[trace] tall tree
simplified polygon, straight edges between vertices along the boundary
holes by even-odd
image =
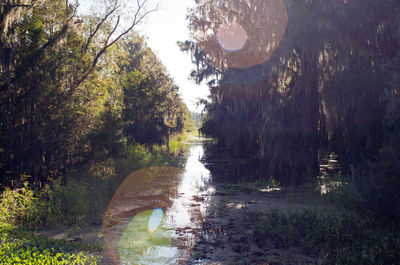
[[[169,137],[172,133],[182,131],[184,120],[184,105],[179,96],[177,87],[168,75],[166,70],[156,56],[146,45],[143,39],[137,36],[133,36],[132,39],[127,39],[124,44],[124,48],[126,52],[120,59],[119,64],[121,80],[121,85],[124,92],[124,104],[123,113],[124,130],[129,142],[136,142],[150,145],[168,142]]]
[[[383,142],[384,88],[382,65],[396,54],[398,25],[396,11],[399,5],[391,1],[279,1],[237,1],[197,0],[195,8],[190,12],[189,17],[193,39],[181,44],[182,50],[191,51],[197,68],[191,75],[199,81],[210,77],[211,102],[207,105],[208,117],[202,128],[204,132],[218,138],[220,143],[238,151],[238,155],[255,156],[261,162],[263,176],[280,178],[284,183],[295,184],[318,174],[318,154],[322,149],[336,152],[342,157],[343,171],[348,171],[367,157],[375,157]],[[236,49],[231,48],[241,43]]]
[[[0,95],[1,104],[0,109],[0,145],[4,151],[0,154],[2,163],[1,176],[5,182],[24,173],[33,175],[35,181],[45,180],[49,177],[56,176],[90,159],[87,154],[91,149],[88,137],[89,133],[96,125],[112,89],[105,70],[100,69],[107,60],[102,56],[116,43],[133,29],[151,10],[145,10],[146,0],[137,2],[137,6],[130,23],[125,28],[121,27],[120,2],[116,0],[107,5],[102,15],[80,18],[77,14],[78,2],[55,0],[30,1],[22,0],[11,0],[0,3],[0,45],[2,66],[1,70]]]

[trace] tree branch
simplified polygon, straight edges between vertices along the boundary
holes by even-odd
[[[117,21],[113,29],[108,36],[105,42],[105,45],[107,45],[111,37],[115,32],[118,27],[120,20],[120,16],[118,16]]]
[[[108,18],[121,6],[116,4],[118,3],[116,1],[115,4],[113,8],[107,13],[105,17],[101,19],[100,24],[99,22],[96,28],[92,34],[91,33],[85,45],[84,50],[85,51],[87,50],[92,40],[97,33],[100,29],[101,27]]]
[[[27,59],[20,67],[16,69],[16,72],[24,72],[30,67],[35,64],[35,60],[43,54],[43,53],[47,48],[52,46],[56,44],[60,40],[64,37],[68,30],[70,22],[72,21],[75,16],[76,9],[74,12],[71,16],[67,21],[67,22],[63,27],[55,36],[51,38],[37,51],[27,58]],[[15,76],[14,79],[16,78]]]
[[[141,1],[137,0],[137,9],[134,16],[132,24],[124,31],[115,38],[112,42],[108,43],[111,37],[117,29],[120,21],[120,17],[118,17],[117,21],[112,30],[108,35],[106,41],[104,45],[96,55],[94,59],[92,64],[84,71],[82,75],[74,84],[69,91],[68,96],[71,96],[78,86],[82,84],[93,71],[95,68],[101,56],[113,45],[117,42],[124,36],[130,32],[138,23],[149,14],[158,10],[158,3],[155,8],[140,14],[143,8],[146,4],[148,0]],[[116,5],[113,10],[109,12],[105,18],[100,22],[101,24],[105,22],[107,18],[120,7]],[[96,33],[100,27],[99,24],[96,28]],[[95,34],[92,34],[91,38],[93,38]]]

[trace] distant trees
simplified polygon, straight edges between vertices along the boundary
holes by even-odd
[[[343,172],[355,172],[364,161],[377,161],[384,147],[392,149],[394,142],[385,145],[386,140],[398,138],[399,132],[394,130],[399,112],[395,86],[393,82],[398,77],[397,61],[399,46],[399,4],[394,1],[279,1],[240,1],[196,0],[196,7],[189,13],[190,27],[194,38],[181,44],[182,51],[191,51],[196,68],[191,75],[199,81],[209,78],[211,101],[206,107],[208,114],[202,129],[204,133],[218,138],[220,143],[236,151],[238,156],[257,156],[266,178],[275,177],[288,184],[300,183],[309,177],[316,177],[319,171],[318,160],[319,154],[328,151],[340,154]],[[224,50],[222,45],[216,41],[219,27],[231,23],[239,23],[247,33],[247,42],[242,50],[231,52]]]
[[[105,3],[105,10],[102,15],[89,15],[82,18],[77,15],[77,2],[54,0],[7,0],[0,3],[0,52],[1,68],[0,91],[0,175],[2,183],[7,183],[23,174],[31,175],[34,183],[44,182],[49,178],[66,174],[73,169],[82,165],[121,155],[127,138],[134,142],[163,143],[169,134],[181,130],[180,121],[183,105],[177,94],[177,89],[158,60],[137,36],[131,40],[129,34],[137,23],[152,10],[145,10],[146,1],[138,1],[131,20],[125,28],[121,26],[121,4],[118,0]],[[153,128],[151,139],[144,139],[150,134],[141,131],[139,127],[142,122]],[[126,69],[123,56],[136,57],[136,62]],[[140,43],[140,49],[130,51],[128,46]],[[135,122],[135,133],[128,130],[130,122]],[[130,109],[130,116],[126,115],[134,101],[142,104]],[[148,116],[134,120],[138,112]],[[138,54],[144,51],[149,58],[144,59]]]
[[[147,47],[141,38],[136,36],[131,40],[124,42],[123,47],[126,54],[121,54],[118,63],[120,80],[124,95],[124,100],[122,116],[124,131],[127,136],[128,142],[137,142],[145,144],[161,144],[167,141],[170,134],[175,132],[182,131],[184,124],[183,116],[184,110],[184,105],[179,97],[178,88],[173,81],[168,75],[164,67],[153,52]]]

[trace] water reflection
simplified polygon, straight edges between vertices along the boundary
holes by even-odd
[[[200,141],[191,145],[187,162],[183,170],[175,168],[161,167],[156,167],[140,170],[130,174],[118,189],[109,205],[104,218],[102,228],[107,251],[114,264],[184,264],[189,257],[195,245],[199,235],[210,195],[214,190],[209,184],[210,173],[199,160],[203,155],[203,148]]]
[[[174,227],[175,233],[175,237],[174,246],[179,250],[179,254],[171,264],[182,264],[188,259],[201,231],[202,224],[211,194],[214,192],[214,188],[210,184],[210,173],[199,160],[203,155],[203,146],[198,143],[191,147],[189,157],[185,169],[184,175],[178,189],[179,197],[174,202],[170,210],[167,214],[169,223]]]
[[[212,179],[214,183],[233,183],[254,182],[262,179],[267,180],[267,176],[260,166],[259,161],[255,158],[251,157],[249,158],[242,154],[233,151],[227,148],[221,147],[211,143],[211,144],[204,144],[205,152],[205,156],[203,156],[202,160],[206,168],[210,170],[212,174]]]

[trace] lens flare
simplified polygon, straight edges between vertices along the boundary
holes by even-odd
[[[257,1],[244,1],[234,5],[235,1],[223,1],[220,7],[210,2],[207,11],[203,12],[199,12],[199,16],[196,21],[198,28],[194,35],[199,46],[214,62],[216,66],[225,69],[239,68],[242,69],[262,64],[269,60],[276,50],[280,45],[286,31],[288,20],[288,15],[286,7],[282,0],[259,0]],[[220,21],[236,21],[231,23],[219,22]]]
[[[162,209],[160,208],[156,208],[152,213],[149,220],[148,227],[149,232],[152,233],[157,230],[160,225],[162,221],[163,217],[164,214]]]
[[[241,50],[246,45],[247,39],[248,37],[246,32],[242,26],[240,24],[236,23],[231,23],[233,24],[223,24],[218,30],[216,36],[217,41],[222,49],[228,52],[236,52]]]
[[[164,226],[163,219],[163,212],[160,208],[153,210],[146,210],[135,215],[123,231],[116,245],[116,250],[120,261],[114,264],[168,264],[170,259],[177,253],[171,249],[174,233],[172,229]],[[149,223],[153,223],[154,227],[153,232],[149,231]]]
[[[164,254],[163,251],[171,247],[173,232],[163,226],[164,213],[172,206],[172,199],[177,197],[178,188],[183,172],[181,169],[166,167],[152,167],[132,172],[120,185],[109,204],[103,219],[102,230],[108,257],[112,260],[113,264],[131,264],[132,260],[141,261],[133,264],[156,264],[158,263],[149,262],[158,257],[164,260],[171,258],[170,253]],[[166,264],[162,262],[159,264]]]

